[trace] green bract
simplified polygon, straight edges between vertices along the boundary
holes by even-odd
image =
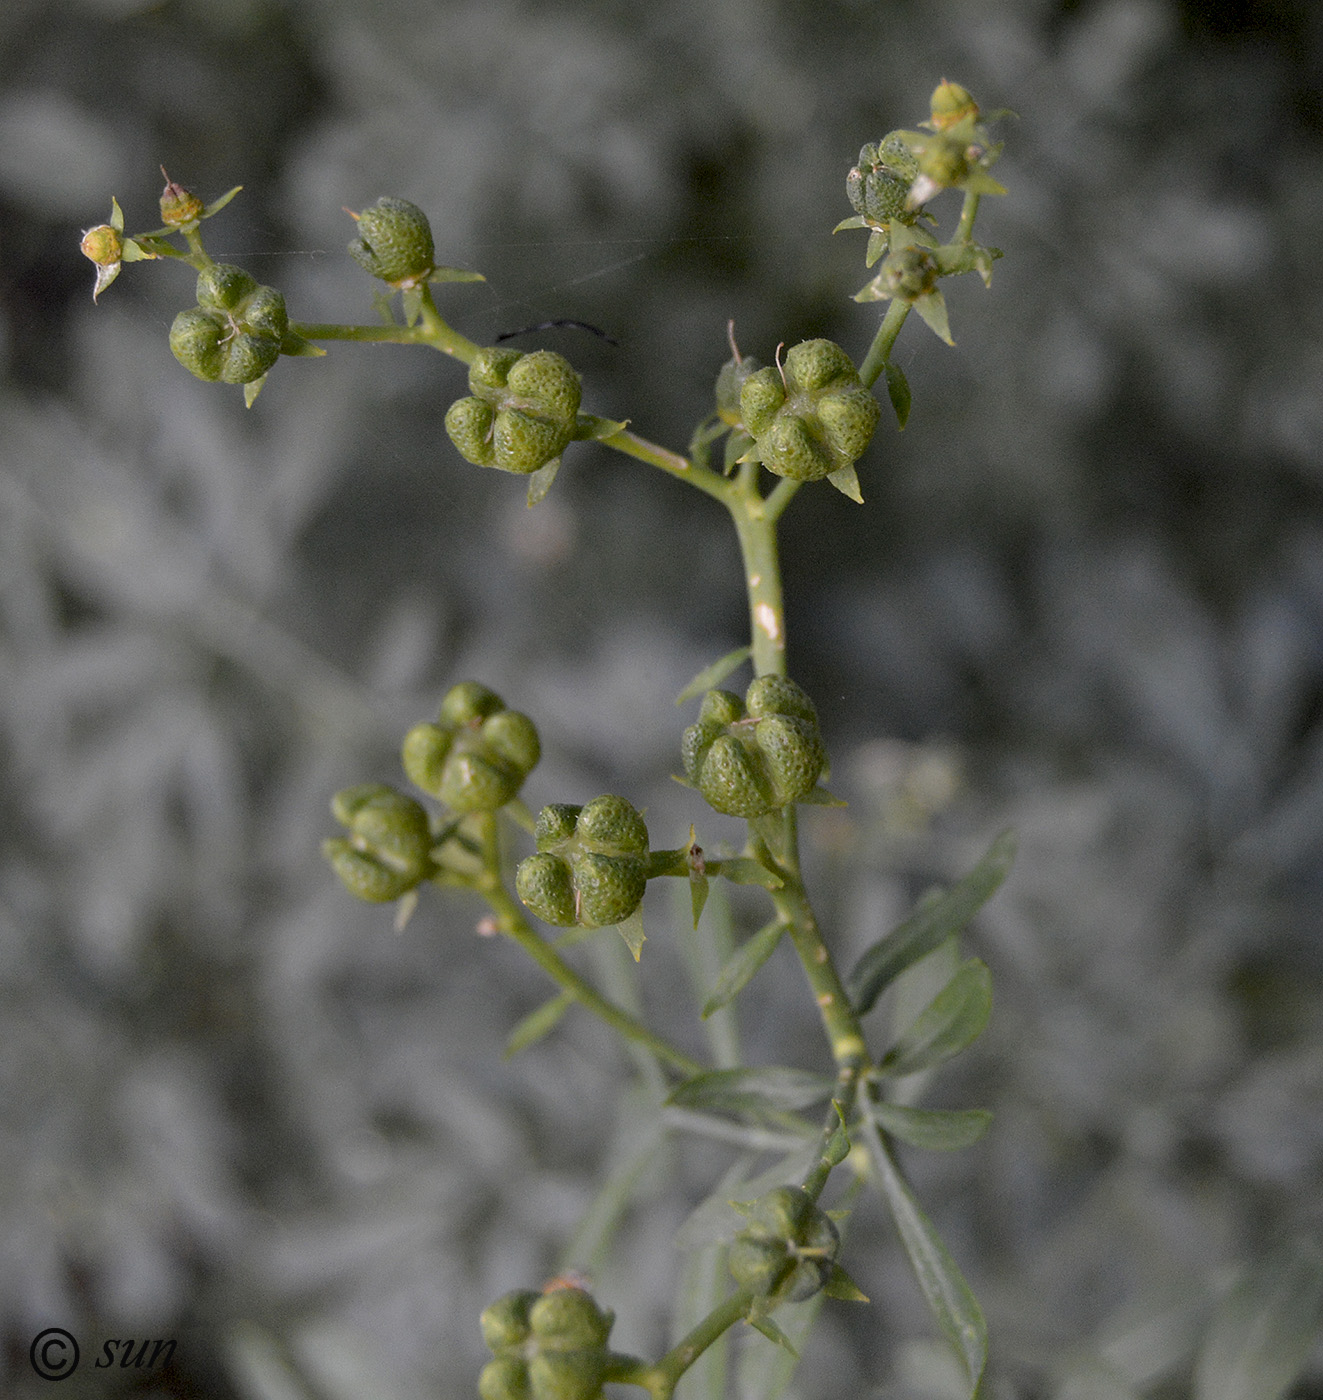
[[[819,480],[852,465],[862,454],[872,437],[880,415],[879,404],[864,386],[852,361],[842,348],[827,340],[817,339],[799,343],[787,353],[783,366],[760,369],[746,379],[740,392],[740,414],[763,464],[775,474],[803,481]]]
[[[542,809],[534,831],[539,852],[520,863],[516,875],[516,890],[522,902],[544,921],[559,926],[601,927],[620,923],[636,911],[645,893],[649,836],[642,816],[623,798],[605,794],[582,807],[557,803]]]
[[[559,456],[574,436],[581,396],[579,378],[565,358],[551,351],[522,352],[492,347],[481,350],[470,365],[469,377],[470,396],[453,403],[445,418],[446,430],[459,452],[471,463],[521,474],[531,474]]]
[[[862,147],[857,164],[847,175],[847,195],[854,210],[871,224],[882,225],[893,219],[912,225],[917,217],[917,211],[908,206],[911,185],[918,172],[918,162],[903,140],[893,133],[875,144],[867,144]]]
[[[769,675],[757,678],[749,685],[744,702],[732,692],[713,690],[705,695],[697,722],[683,731],[682,757],[686,778],[696,786],[711,806],[720,812],[751,819],[808,797],[816,785],[827,760],[814,705],[805,692],[790,679]]]
[[[482,1400],[591,1400],[600,1395],[608,1358],[607,1342],[614,1319],[612,1311],[600,1309],[590,1294],[576,1287],[557,1287],[541,1294],[524,1289],[506,1295],[483,1311],[481,1322],[485,1342],[495,1357],[480,1374],[479,1391]]]
[[[170,331],[170,346],[176,358],[199,379],[245,385],[260,378],[274,365],[289,334],[289,324],[283,296],[273,288],[261,286],[241,268],[224,265],[211,265],[198,276],[196,307],[178,314]]]
[[[359,236],[348,244],[349,254],[369,273],[396,288],[410,288],[425,282],[435,267],[434,240],[427,217],[420,208],[406,200],[385,196],[357,215]]]
[[[333,838],[323,842],[323,852],[349,891],[367,902],[391,902],[410,891],[432,872],[431,837],[427,815],[421,804],[385,785],[368,783],[342,790],[332,799],[332,811],[338,821],[350,831],[348,838]]]
[[[836,1226],[801,1187],[782,1186],[760,1197],[749,1210],[749,1224],[731,1243],[727,1263],[736,1282],[769,1299],[774,1304],[805,1301],[823,1288],[831,1277],[840,1242]]]
[[[403,743],[402,760],[406,774],[416,785],[457,812],[494,811],[511,801],[540,757],[540,743],[534,723],[524,714],[508,709],[501,698],[478,682],[462,682],[448,691],[441,705],[437,723],[421,723],[409,731]]]

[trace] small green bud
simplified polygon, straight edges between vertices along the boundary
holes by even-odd
[[[705,696],[697,722],[685,729],[680,747],[685,774],[715,810],[750,819],[804,799],[813,791],[827,761],[812,700],[796,683],[780,676],[763,676],[751,682],[743,702],[731,692],[715,690]]]
[[[754,356],[742,356],[735,355],[723,365],[717,377],[715,392],[718,416],[728,425],[737,426],[741,424],[741,391],[745,382],[761,366]]]
[[[881,413],[876,400],[864,386],[848,354],[832,342],[820,339],[802,342],[788,351],[783,366],[761,369],[747,378],[740,395],[741,413],[746,428],[754,438],[761,461],[772,473],[798,480],[819,480],[856,462],[871,439]]]
[[[440,707],[438,723],[421,723],[409,731],[402,746],[402,761],[406,774],[417,786],[459,813],[497,810],[513,799],[540,758],[540,743],[534,723],[524,714],[508,709],[498,695],[476,682],[463,682],[449,690]]]
[[[605,1347],[615,1316],[610,1310],[602,1310],[586,1290],[575,1287],[557,1287],[543,1293],[532,1305],[529,1314],[529,1326],[540,1347],[545,1350],[600,1349]]]
[[[979,109],[968,89],[944,79],[933,92],[930,103],[932,128],[940,131],[967,121],[978,121]]]
[[[351,831],[348,838],[333,838],[323,843],[323,852],[349,891],[368,902],[391,902],[417,886],[432,871],[430,829],[426,812],[416,801],[382,784],[360,784],[335,794],[331,808],[337,820]]]
[[[166,175],[166,184],[159,201],[162,223],[175,228],[195,221],[202,215],[205,206],[200,198],[172,180]],[[162,167],[162,174],[167,174]]]
[[[534,472],[561,454],[574,436],[581,397],[578,375],[563,357],[551,351],[520,352],[491,346],[480,351],[469,368],[470,396],[452,403],[445,420],[446,431],[462,457],[475,464],[521,474]]]
[[[649,841],[646,825],[640,814],[623,798],[605,794],[581,808],[562,803],[542,809],[534,832],[539,852],[520,863],[516,873],[516,892],[525,905],[546,922],[559,926],[601,927],[621,923],[638,908],[646,888],[646,869]]]
[[[359,236],[348,244],[348,252],[366,271],[395,288],[411,289],[423,283],[435,269],[435,253],[433,237],[427,217],[419,207],[405,200],[384,196],[360,214],[351,214],[358,222]]]
[[[909,245],[888,255],[880,271],[880,282],[890,295],[904,301],[913,302],[933,291],[937,284],[939,273],[938,265],[931,251],[918,245]]]
[[[123,256],[123,237],[121,231],[110,224],[103,224],[87,230],[83,236],[80,246],[83,255],[92,261],[100,268],[109,268],[120,264]]]
[[[754,1203],[747,1228],[731,1243],[727,1263],[736,1282],[770,1299],[774,1304],[805,1301],[821,1290],[830,1278],[840,1242],[836,1226],[801,1187],[783,1186],[768,1192]]]

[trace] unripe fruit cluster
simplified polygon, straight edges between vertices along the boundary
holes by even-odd
[[[782,1186],[760,1197],[749,1210],[749,1224],[731,1243],[727,1263],[736,1282],[769,1299],[774,1304],[805,1301],[821,1290],[829,1282],[841,1241],[836,1226],[801,1187]]]
[[[593,1400],[601,1395],[608,1357],[607,1342],[614,1319],[612,1311],[600,1309],[594,1299],[582,1289],[560,1287],[544,1293],[522,1290],[509,1293],[489,1306],[480,1317],[484,1340],[495,1358],[481,1371],[478,1388],[481,1400]]]
[[[918,162],[904,141],[894,132],[875,144],[862,146],[857,164],[847,175],[847,196],[856,212],[871,223],[881,225],[893,219],[909,225],[915,222],[917,211],[909,208],[907,203],[912,183],[918,172]]]
[[[851,359],[841,347],[823,338],[798,343],[787,353],[783,366],[762,368],[745,379],[740,391],[740,412],[747,431],[754,437],[760,461],[775,474],[803,481],[817,480],[850,466],[864,453],[877,425],[881,410],[874,396],[865,388]]]
[[[360,784],[337,793],[331,802],[334,816],[350,833],[347,838],[332,838],[323,842],[323,852],[348,890],[361,899],[377,903],[392,902],[410,891],[432,872],[430,827],[426,811],[419,803],[384,784]]]
[[[497,810],[513,799],[540,757],[540,742],[533,722],[522,713],[508,709],[501,698],[482,684],[470,681],[453,686],[442,700],[437,723],[421,723],[410,730],[403,741],[402,760],[406,774],[421,790],[437,798],[457,813]]]
[[[827,760],[813,703],[801,687],[787,678],[767,674],[752,681],[743,701],[735,693],[715,689],[705,695],[697,722],[683,731],[682,759],[686,776],[715,810],[747,819],[760,816],[806,798],[815,788]]]
[[[179,313],[170,330],[170,348],[179,362],[199,379],[244,385],[262,377],[275,363],[290,329],[283,295],[271,287],[261,286],[242,268],[212,264],[200,273],[197,285],[197,307]]]
[[[520,474],[530,474],[560,456],[574,435],[581,398],[580,380],[567,360],[555,352],[543,350],[526,353],[491,346],[480,351],[471,364],[468,377],[470,396],[456,401],[445,415],[446,430],[458,451],[471,463]]]
[[[348,252],[367,272],[396,288],[410,288],[424,282],[435,269],[434,240],[427,217],[420,208],[406,200],[385,196],[357,215],[359,236],[348,244]]]
[[[516,892],[525,905],[546,922],[558,926],[604,927],[622,922],[637,910],[645,892],[649,836],[642,815],[624,798],[606,794],[582,806],[554,804],[541,809],[534,832],[539,852],[521,862],[516,873]]]

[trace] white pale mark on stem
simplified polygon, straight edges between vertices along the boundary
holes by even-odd
[[[761,631],[774,643],[779,643],[781,639],[781,630],[779,621],[776,611],[767,603],[763,602],[756,605],[754,612],[756,624]]]
[[[762,580],[760,574],[751,574],[748,581],[751,588],[756,588],[760,585]]]

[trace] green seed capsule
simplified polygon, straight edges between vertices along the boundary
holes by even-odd
[[[831,341],[819,339],[799,343],[788,352],[780,370],[764,369],[748,377],[740,394],[743,422],[754,438],[761,461],[773,473],[796,480],[818,480],[851,465],[866,450],[881,413],[876,400],[864,386],[846,352]]]
[[[527,476],[560,456],[574,435],[581,396],[580,381],[567,360],[550,350],[526,353],[489,346],[477,353],[469,369],[470,396],[453,403],[446,416],[446,430],[460,454],[473,463]]]
[[[558,1287],[542,1294],[531,1306],[529,1313],[529,1326],[541,1349],[562,1350],[604,1348],[614,1321],[614,1314],[609,1310],[602,1310],[586,1289]]]
[[[391,902],[417,886],[433,869],[430,856],[431,836],[426,811],[412,799],[382,784],[363,784],[337,793],[331,804],[336,819],[349,829],[349,837],[324,841],[322,851],[350,892],[369,902]]]
[[[485,1344],[494,1353],[517,1346],[530,1334],[530,1310],[542,1295],[532,1290],[514,1290],[492,1303],[481,1314],[480,1323]]]
[[[267,373],[279,358],[280,348],[277,341],[243,332],[233,335],[223,347],[223,359],[220,379],[226,383],[242,385],[250,383]]]
[[[604,1354],[596,1349],[559,1352],[542,1352],[532,1357],[527,1365],[531,1400],[601,1400],[606,1360]]]
[[[861,150],[858,163],[847,175],[847,196],[855,211],[874,224],[881,225],[893,219],[908,225],[915,223],[917,212],[907,206],[913,180],[918,173],[918,161],[901,138],[893,133],[878,143],[865,145]]]
[[[258,290],[258,285],[253,277],[243,269],[233,265],[213,265],[204,269],[198,276],[196,295],[198,304],[205,309],[224,311],[233,311],[246,299]]]
[[[169,339],[170,348],[175,357],[183,366],[200,379],[211,382],[219,381],[224,367],[224,357],[221,344],[222,328],[211,316],[197,308],[178,313],[172,324]]]
[[[464,682],[452,688],[442,701],[437,723],[415,725],[405,737],[401,753],[404,770],[413,783],[457,812],[495,811],[513,799],[540,758],[540,744],[535,726],[527,716],[508,709],[498,695],[476,682]]]
[[[391,197],[382,197],[358,216],[358,237],[348,244],[349,254],[369,273],[395,287],[415,286],[426,280],[435,268],[434,240],[427,217],[419,207],[405,200]]]
[[[533,1393],[530,1386],[527,1362],[517,1357],[507,1355],[498,1357],[485,1365],[479,1376],[478,1385],[480,1400],[533,1400]]]
[[[717,811],[751,819],[808,797],[816,785],[826,761],[813,702],[799,686],[787,678],[768,675],[753,680],[743,702],[729,691],[711,691],[705,696],[697,723],[686,728],[681,740],[681,755],[686,777]]]
[[[516,873],[516,892],[525,905],[546,922],[559,926],[601,927],[620,923],[638,908],[646,889],[646,864],[650,841],[643,818],[625,799],[606,794],[581,807],[559,803],[542,809],[534,831],[539,853],[521,862]]]
[[[841,1240],[833,1222],[800,1187],[784,1186],[767,1193],[754,1204],[747,1228],[735,1238],[728,1253],[728,1266],[737,1282],[772,1299],[775,1304],[804,1301],[818,1292],[829,1281]]]

